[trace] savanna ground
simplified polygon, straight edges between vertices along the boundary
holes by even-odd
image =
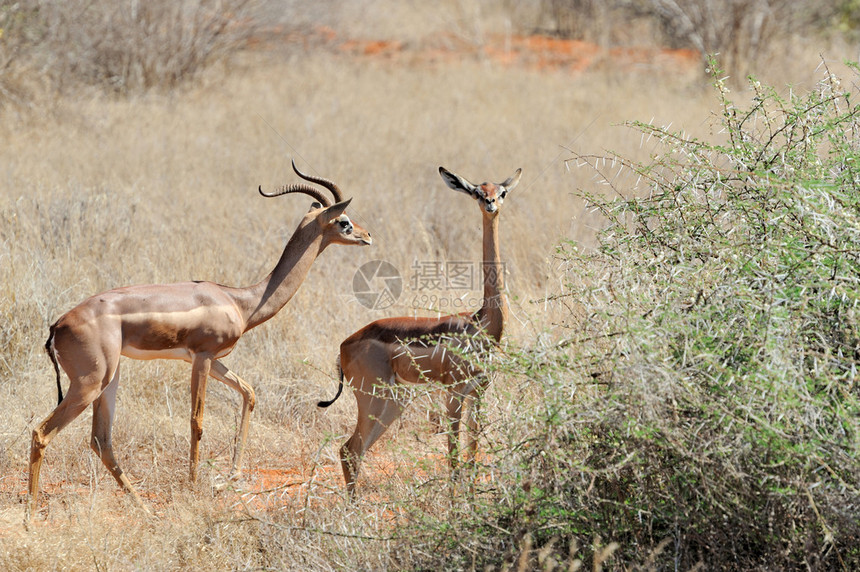
[[[246,48],[204,69],[193,81],[170,89],[118,95],[94,88],[54,94],[36,74],[21,77],[36,103],[6,106],[0,116],[0,318],[0,562],[4,569],[397,569],[480,564],[554,567],[558,563],[628,568],[705,565],[718,560],[704,551],[685,554],[680,532],[669,545],[655,531],[620,549],[625,559],[611,560],[615,530],[595,516],[593,528],[533,547],[534,538],[552,538],[552,530],[529,530],[529,494],[528,470],[509,465],[513,431],[541,425],[542,390],[521,374],[497,372],[485,398],[478,490],[506,491],[523,508],[524,528],[486,521],[500,540],[484,547],[446,543],[476,502],[468,483],[448,481],[444,435],[434,435],[426,410],[441,406],[438,397],[421,398],[367,455],[357,503],[345,502],[337,449],[353,430],[355,407],[349,391],[327,411],[315,405],[336,390],[334,362],[341,339],[379,317],[477,308],[481,287],[431,290],[412,282],[421,263],[480,260],[481,219],[475,204],[444,186],[436,170],[440,164],[474,181],[501,181],[522,166],[524,179],[504,204],[500,230],[512,313],[502,354],[539,343],[554,344],[588,332],[582,307],[567,297],[571,250],[556,247],[571,240],[581,252],[593,251],[606,221],[581,195],[606,192],[595,169],[575,157],[608,153],[647,161],[656,143],[620,123],[636,120],[720,141],[719,104],[698,53],[650,44],[621,48],[528,35],[482,4],[444,2],[432,8],[416,3],[383,2],[343,8],[338,17],[290,3],[285,15],[274,10]],[[237,394],[215,382],[209,384],[199,480],[188,483],[189,366],[185,363],[124,361],[113,437],[119,460],[154,513],[150,517],[132,505],[88,447],[91,415],[87,411],[52,442],[43,468],[41,505],[28,530],[23,525],[30,432],[55,406],[54,372],[42,348],[51,322],[89,295],[121,285],[203,279],[236,286],[253,284],[270,270],[309,203],[303,196],[262,199],[255,190],[297,181],[289,159],[305,170],[335,180],[353,200],[348,213],[375,236],[373,246],[361,249],[333,246],[318,259],[296,297],[271,321],[245,335],[225,363],[255,387],[257,398],[240,482],[226,481],[239,409]],[[809,89],[822,79],[821,61],[840,71],[851,46],[795,42],[761,64],[760,73],[783,93]],[[396,304],[381,311],[364,308],[352,293],[353,276],[363,262],[385,259],[401,270],[405,289]],[[585,394],[592,409],[607,385],[598,374],[568,395],[571,410]],[[737,98],[750,101],[754,95],[740,86]],[[292,27],[290,14],[307,20]],[[575,421],[582,427],[598,412]],[[822,538],[833,532],[812,526]]]

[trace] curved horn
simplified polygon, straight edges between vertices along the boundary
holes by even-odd
[[[290,185],[286,185],[276,188],[274,192],[270,193],[265,193],[260,185],[258,190],[261,195],[265,197],[275,197],[289,193],[302,193],[310,196],[325,207],[331,206],[331,205],[327,198],[318,190],[309,186],[301,184],[292,184]]]
[[[340,203],[344,200],[340,188],[333,182],[324,178],[307,175],[301,172],[297,167],[293,158],[292,162],[292,166],[296,174],[300,177],[306,180],[320,185],[329,190],[332,194],[336,203]]]

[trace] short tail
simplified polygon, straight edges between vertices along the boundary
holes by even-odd
[[[50,326],[50,331],[49,336],[45,344],[45,349],[52,362],[55,371],[58,396],[58,405],[63,401],[63,397],[60,372],[55,349],[53,346],[54,334],[57,323],[56,322]]]
[[[331,400],[318,402],[318,407],[322,408],[326,408],[333,404],[337,400],[341,394],[343,389],[344,383],[344,374],[342,369],[340,365],[340,361],[338,358],[337,366],[339,373],[340,381],[338,389],[336,394]]]

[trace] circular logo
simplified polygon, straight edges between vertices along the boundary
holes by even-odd
[[[380,260],[374,260],[364,264],[357,269],[353,279],[353,292],[358,302],[369,309],[378,310],[385,309],[393,305],[401,295],[403,286],[403,281],[396,267],[386,261]]]

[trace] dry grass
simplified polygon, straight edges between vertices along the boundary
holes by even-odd
[[[649,149],[613,123],[636,118],[705,131],[711,96],[699,86],[658,74],[544,73],[480,61],[418,67],[361,60],[332,53],[277,51],[246,53],[240,62],[206,71],[197,85],[166,95],[117,100],[103,96],[55,101],[47,116],[6,116],[0,130],[0,402],[4,403],[0,435],[0,566],[5,569],[82,569],[183,568],[384,569],[397,566],[390,551],[402,504],[418,499],[416,487],[448,474],[436,461],[417,479],[414,465],[440,455],[444,437],[431,437],[423,412],[414,407],[369,456],[363,500],[352,506],[343,503],[337,449],[352,429],[354,406],[349,394],[325,412],[314,403],[335,390],[333,363],[340,340],[373,318],[413,313],[407,279],[415,260],[479,260],[480,220],[473,204],[444,187],[436,171],[441,164],[475,181],[503,179],[522,166],[523,181],[506,203],[501,232],[513,309],[510,338],[518,341],[554,327],[553,318],[531,301],[555,291],[559,278],[552,249],[562,237],[589,244],[599,223],[573,194],[590,185],[591,172],[567,169],[568,148],[583,152],[607,149],[637,157]],[[181,363],[124,361],[114,440],[120,461],[156,512],[151,519],[136,511],[89,449],[89,411],[52,442],[42,474],[44,497],[31,531],[22,527],[30,430],[52,409],[56,398],[51,367],[42,350],[48,324],[87,296],[118,285],[205,279],[232,285],[249,285],[270,270],[308,203],[299,197],[263,200],[254,189],[295,181],[288,164],[291,157],[313,172],[334,179],[355,199],[349,213],[374,234],[375,246],[361,250],[333,247],[317,261],[301,291],[275,319],[248,334],[224,362],[255,386],[258,399],[246,453],[246,481],[224,486],[239,409],[234,392],[210,383],[199,485],[188,485],[189,366]],[[357,304],[351,292],[352,275],[361,263],[375,259],[389,260],[403,272],[408,287],[397,306],[377,313]],[[516,405],[505,379],[497,379],[488,397],[488,423],[495,411]],[[439,499],[440,512],[454,501]]]

